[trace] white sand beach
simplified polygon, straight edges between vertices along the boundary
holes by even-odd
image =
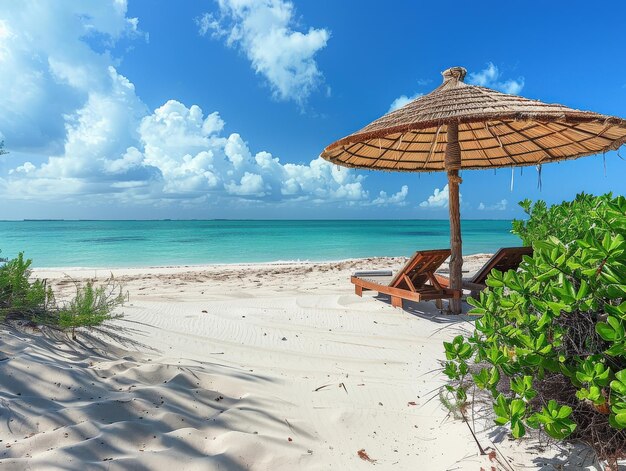
[[[355,296],[348,275],[357,269],[399,267],[403,259],[365,259],[331,263],[302,263],[132,269],[112,270],[116,278],[124,283],[131,299],[121,310],[125,316],[111,323],[107,329],[80,332],[76,341],[50,337],[25,326],[2,328],[0,369],[3,379],[0,436],[0,469],[215,470],[433,470],[554,469],[569,458],[555,449],[541,450],[535,440],[512,442],[489,421],[475,419],[481,445],[494,455],[481,456],[466,424],[452,417],[437,396],[446,378],[438,371],[443,354],[442,342],[471,327],[466,318],[441,314],[432,303],[406,304],[403,311],[369,293],[362,298]],[[106,278],[111,270],[76,269],[56,270],[37,270],[35,276],[49,279],[58,287],[72,289],[71,279]],[[475,271],[489,256],[468,256],[464,268]]]

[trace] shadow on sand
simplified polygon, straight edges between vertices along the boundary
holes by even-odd
[[[57,332],[26,329],[20,326],[3,324],[0,328],[0,439],[0,463],[6,469],[102,469],[152,470],[157,465],[172,470],[177,463],[193,462],[193,469],[226,469],[236,471],[249,469],[237,447],[211,445],[226,434],[237,433],[256,441],[260,439],[257,430],[267,429],[268,425],[285,426],[283,418],[269,416],[266,405],[244,395],[226,394],[215,389],[216,378],[234,377],[245,383],[266,382],[268,378],[242,369],[217,363],[182,360],[172,365],[112,346],[104,339],[108,335],[119,344],[138,347],[122,328],[100,329],[94,334],[81,334],[79,342]],[[246,421],[234,420],[232,416],[245,413]]]

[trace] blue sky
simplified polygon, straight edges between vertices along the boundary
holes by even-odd
[[[626,4],[614,2],[610,13],[575,1],[566,9],[545,2],[540,9],[528,3],[483,2],[480,9],[466,2],[452,2],[444,18],[438,5],[419,2],[244,0],[166,1],[142,0],[62,1],[0,1],[0,133],[10,154],[0,156],[0,218],[447,218],[444,174],[387,173],[339,169],[317,158],[323,147],[386,113],[393,104],[430,91],[441,83],[440,71],[459,64],[467,68],[472,82],[533,98],[617,116],[626,116],[626,55],[622,35]],[[535,168],[516,169],[511,192],[511,169],[463,172],[462,215],[466,218],[510,218],[520,216],[516,201],[527,198],[559,202],[580,192],[624,194],[626,162],[613,153],[543,167],[541,192]]]

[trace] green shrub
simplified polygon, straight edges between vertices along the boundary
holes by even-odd
[[[562,241],[572,241],[583,238],[586,234],[588,228],[594,228],[599,227],[605,231],[611,232],[614,228],[609,227],[610,222],[605,217],[608,204],[617,204],[617,198],[613,198],[610,193],[599,197],[582,193],[572,201],[548,207],[544,201],[539,200],[533,204],[527,199],[519,203],[528,216],[527,220],[514,220],[512,226],[512,232],[519,236],[526,246],[531,246],[535,242],[546,241],[551,235]]]
[[[74,332],[75,327],[91,327],[99,325],[108,320],[119,317],[113,313],[117,307],[123,304],[125,299],[122,286],[116,283],[112,276],[103,285],[95,286],[92,282],[88,282],[84,285],[76,284],[76,293],[74,297],[62,303],[58,303],[51,288],[47,286],[45,280],[31,280],[31,268],[32,260],[24,259],[23,252],[15,258],[10,260],[0,259],[0,319],[11,317],[64,330],[69,328]]]
[[[50,294],[46,289],[43,282],[39,280],[32,282],[28,281],[31,274],[30,268],[32,260],[24,260],[23,253],[19,253],[17,257],[11,260],[4,260],[2,266],[0,266],[0,313],[3,317],[10,313],[28,312],[34,314],[44,311],[48,300],[47,296]]]
[[[58,311],[58,323],[61,328],[73,328],[81,326],[96,326],[101,324],[105,321],[113,318],[112,313],[117,306],[123,304],[125,299],[121,286],[116,285],[111,277],[107,284],[95,287],[92,282],[87,282],[84,286],[76,285],[76,296]]]
[[[578,438],[589,444],[600,458],[614,459],[625,454],[626,441],[626,198],[607,195],[597,197],[581,194],[573,201],[549,207],[542,200],[532,205],[527,201],[520,203],[530,218],[526,221],[513,221],[513,232],[534,249],[533,257],[526,257],[517,271],[503,273],[493,270],[487,280],[488,288],[476,299],[467,299],[473,307],[471,313],[480,315],[475,324],[475,330],[469,338],[459,336],[444,344],[447,360],[444,371],[453,382],[448,388],[460,402],[466,401],[468,388],[475,386],[492,393],[497,424],[510,425],[512,434],[516,438],[523,436],[528,428],[540,429],[555,439]]]

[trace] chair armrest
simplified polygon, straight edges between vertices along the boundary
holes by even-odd
[[[385,277],[392,276],[392,271],[388,270],[378,270],[376,271],[360,271],[354,272],[353,276],[358,277],[367,277],[380,276]]]

